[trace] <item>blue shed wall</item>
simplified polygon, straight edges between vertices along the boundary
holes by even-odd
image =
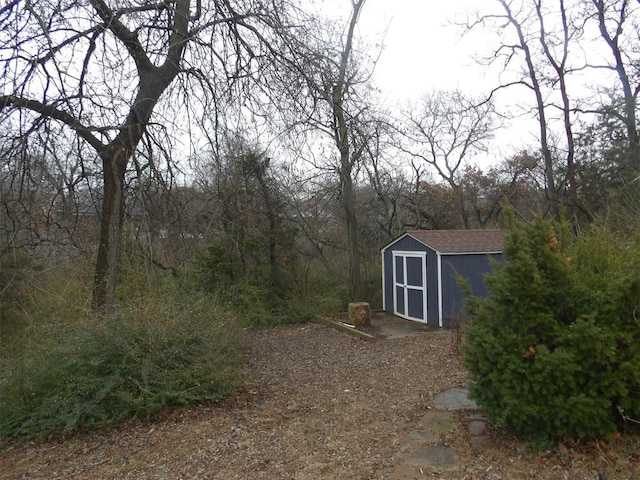
[[[437,262],[437,255],[435,251],[429,248],[425,247],[427,254],[427,278],[426,282],[427,294],[427,303],[428,307],[427,312],[427,324],[434,326],[439,326],[439,320],[438,296],[439,286],[439,282]]]
[[[474,296],[484,297],[489,293],[483,280],[484,274],[492,271],[492,261],[502,262],[502,253],[495,254],[442,255],[442,304],[443,326],[450,326],[451,321],[459,318],[463,311],[465,296],[457,281],[459,276],[465,279],[468,283]]]
[[[426,321],[429,325],[440,326],[440,313],[442,313],[442,326],[450,326],[451,320],[457,318],[463,313],[464,295],[457,282],[458,276],[464,277],[470,285],[472,294],[478,296],[486,296],[488,292],[483,280],[484,274],[492,271],[492,261],[502,262],[502,253],[489,254],[485,253],[471,254],[444,254],[440,256],[441,279],[438,274],[438,255],[435,250],[410,236],[404,236],[386,247],[383,251],[383,282],[384,300],[383,309],[390,314],[395,314],[394,295],[394,275],[393,252],[424,252],[426,256],[426,280],[425,284],[426,292]],[[442,305],[439,304],[439,295],[442,295]]]

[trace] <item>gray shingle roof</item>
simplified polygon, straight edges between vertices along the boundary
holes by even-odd
[[[417,230],[405,232],[419,241],[442,253],[479,253],[502,252],[505,232],[501,230]]]

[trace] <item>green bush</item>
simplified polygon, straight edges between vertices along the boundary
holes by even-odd
[[[29,348],[19,356],[3,357],[0,378],[0,437],[25,438],[92,428],[118,423],[133,417],[150,415],[165,409],[203,401],[221,399],[230,394],[239,382],[238,368],[241,355],[241,332],[235,321],[204,296],[168,294],[156,296],[120,310],[107,318],[98,319],[87,317],[82,322],[44,324],[30,334]]]
[[[552,224],[538,219],[534,223],[513,228],[505,240],[504,265],[485,278],[490,293],[486,299],[471,298],[468,306],[472,321],[466,330],[465,364],[471,375],[470,394],[485,410],[492,421],[534,441],[546,441],[567,437],[580,438],[605,438],[624,426],[623,411],[628,418],[640,419],[640,324],[636,311],[640,305],[640,247],[636,241],[624,242],[607,233],[598,232],[569,243],[567,233],[557,234]]]
[[[232,261],[233,255],[223,247],[215,243],[196,259],[190,277],[194,289],[213,295],[222,303],[235,312],[246,326],[267,326],[310,321],[317,314],[345,311],[349,297],[347,281],[335,272],[344,272],[346,259],[336,256],[331,257],[332,265],[319,262],[303,266],[295,263],[279,265],[277,278],[273,277],[270,265],[252,266],[247,274],[243,274],[241,266]],[[374,270],[373,275],[363,276],[370,290],[380,291],[379,282],[379,274]]]

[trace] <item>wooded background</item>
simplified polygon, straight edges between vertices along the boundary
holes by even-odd
[[[553,1],[531,0],[494,0],[491,15],[469,14],[468,24],[453,26],[463,32],[481,29],[497,41],[495,51],[478,46],[477,61],[502,70],[501,81],[481,96],[455,90],[427,92],[407,106],[385,105],[371,79],[378,56],[385,52],[357,38],[357,22],[367,15],[366,0],[344,1],[344,23],[317,13],[317,4],[294,0],[174,0],[153,2],[90,0],[13,0],[0,9],[0,151],[0,295],[3,325],[25,315],[23,282],[73,264],[77,276],[93,286],[88,293],[95,311],[108,311],[127,299],[127,275],[194,279],[199,288],[236,301],[243,291],[268,315],[310,316],[312,310],[340,310],[350,299],[380,304],[379,249],[407,229],[500,228],[506,208],[525,220],[537,215],[568,220],[576,233],[594,224],[628,234],[638,228],[640,157],[636,106],[640,86],[639,7],[628,0]],[[536,142],[508,146],[515,155],[494,156],[496,133],[525,116],[538,125]],[[517,119],[496,100],[505,92],[514,92],[521,108]]]

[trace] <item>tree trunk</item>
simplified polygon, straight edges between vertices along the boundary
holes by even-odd
[[[569,43],[571,36],[569,29],[569,23],[564,3],[564,0],[560,0],[559,5],[562,21],[562,54],[560,60],[557,60],[548,44],[548,35],[545,28],[544,17],[542,10],[542,2],[539,0],[536,4],[536,10],[540,27],[540,39],[541,45],[546,56],[556,73],[562,102],[563,124],[567,143],[566,164],[566,183],[568,187],[569,195],[569,205],[574,209],[577,205],[577,189],[575,171],[575,143],[572,128],[570,100],[567,89],[567,70],[566,65],[569,54]],[[535,81],[533,85],[537,88]]]
[[[462,185],[459,185],[452,181],[451,185],[456,195],[463,225],[463,228],[466,230],[470,229],[470,224],[469,215],[465,203],[465,193]]]
[[[369,303],[365,302],[357,302],[353,303],[348,303],[348,316],[349,322],[353,325],[357,327],[367,326],[371,324],[371,312]]]
[[[138,92],[125,121],[116,138],[105,147],[99,150],[103,163],[104,175],[104,195],[102,209],[100,241],[94,279],[93,306],[96,311],[104,311],[114,307],[116,299],[116,290],[124,216],[124,180],[127,164],[142,138],[155,107],[162,94],[177,76],[188,36],[190,0],[179,0],[175,2],[173,22],[170,26],[171,33],[164,63],[160,66],[154,66],[136,36],[117,20],[115,15],[103,0],[90,0],[97,13],[109,27],[117,39],[126,46],[129,54],[136,64],[138,76]]]
[[[507,14],[507,18],[515,29],[518,36],[519,46],[525,57],[529,79],[531,83],[530,87],[534,92],[536,100],[536,111],[538,115],[538,121],[540,133],[541,150],[544,162],[545,184],[545,190],[550,210],[554,218],[559,219],[561,210],[558,201],[558,194],[556,185],[555,170],[552,153],[550,148],[548,136],[548,126],[545,107],[545,102],[540,81],[538,77],[538,71],[534,63],[530,48],[522,28],[521,24],[513,15],[510,3],[505,0],[499,0]]]
[[[347,237],[347,247],[350,290],[351,299],[355,300],[362,294],[361,289],[360,248],[358,239],[357,216],[355,209],[355,198],[352,175],[354,164],[359,160],[357,155],[351,152],[350,135],[345,108],[345,98],[350,85],[346,80],[346,75],[349,61],[352,51],[355,28],[362,8],[366,0],[353,1],[353,9],[344,49],[342,53],[338,78],[332,89],[332,104],[334,127],[334,139],[340,154],[340,192],[342,204],[344,208]]]
[[[358,234],[358,228],[357,215],[355,209],[355,199],[351,169],[349,168],[347,172],[341,172],[341,198],[344,209],[347,234],[348,267],[350,294],[352,300],[358,300],[363,293],[361,286],[360,249]],[[343,169],[350,166],[349,155],[348,150],[346,153],[346,160],[343,158]]]
[[[100,238],[94,278],[93,303],[94,310],[107,311],[112,309],[116,302],[116,289],[120,256],[124,215],[124,176],[129,155],[124,147],[117,148],[111,147],[102,154],[103,160],[104,183],[100,225]]]
[[[96,311],[107,311],[115,305],[116,297],[117,275],[122,238],[124,218],[125,194],[124,189],[126,168],[146,129],[146,126],[161,95],[176,75],[175,69],[167,72],[157,68],[141,73],[141,80],[138,95],[122,129],[116,138],[100,151],[103,164],[104,184],[103,188],[104,194],[102,202],[100,237],[94,279],[93,306]]]
[[[634,173],[640,168],[640,135],[638,131],[636,119],[636,111],[637,107],[636,96],[638,92],[638,88],[634,89],[632,88],[619,40],[625,22],[628,18],[629,1],[625,0],[621,3],[619,17],[617,20],[617,28],[613,34],[608,30],[606,20],[609,6],[602,0],[592,0],[596,10],[599,27],[601,35],[610,48],[615,61],[614,68],[618,76],[623,91],[624,99],[624,121],[629,144],[629,152],[628,164]]]
[[[256,162],[255,172],[256,178],[260,186],[265,206],[265,213],[268,223],[268,250],[270,269],[270,280],[271,288],[275,290],[279,283],[280,278],[277,258],[278,234],[278,215],[276,211],[275,204],[277,200],[273,198],[273,194],[269,186],[265,177],[269,164],[268,159],[262,161],[258,158]]]

